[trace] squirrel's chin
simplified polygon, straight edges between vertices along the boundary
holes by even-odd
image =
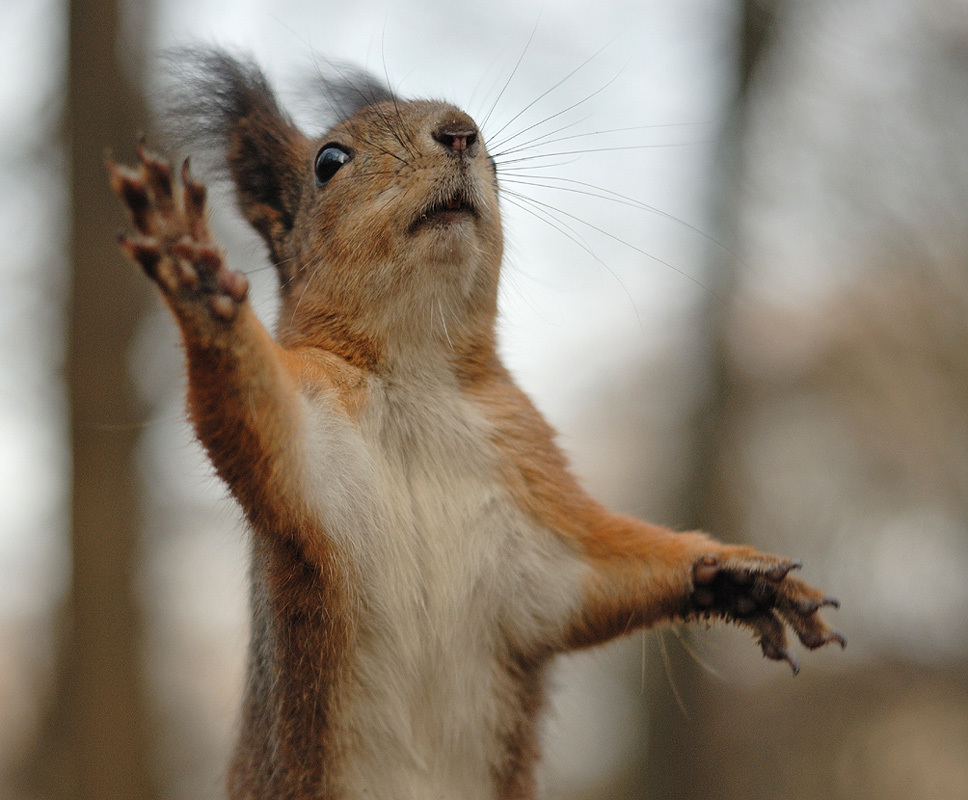
[[[470,269],[472,261],[476,260],[480,250],[476,221],[471,215],[461,212],[445,212],[433,216],[413,231],[413,243],[425,262],[446,264],[457,270]]]

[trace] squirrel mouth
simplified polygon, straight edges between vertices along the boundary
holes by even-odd
[[[477,218],[478,212],[472,203],[460,192],[442,201],[434,203],[420,213],[410,226],[411,233],[422,227],[431,226],[445,226],[469,218]]]

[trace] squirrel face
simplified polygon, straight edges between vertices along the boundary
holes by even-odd
[[[319,137],[308,137],[282,112],[263,74],[255,66],[218,51],[185,50],[172,54],[176,83],[166,116],[182,129],[171,132],[194,152],[215,150],[216,162],[227,166],[242,213],[263,238],[280,278],[282,303],[277,334],[284,341],[323,340],[339,351],[339,343],[356,343],[372,354],[431,343],[470,347],[476,336],[489,335],[494,323],[502,242],[496,175],[479,130],[471,118],[451,104],[423,100],[405,101],[363,74],[322,81],[318,105],[336,110],[337,122]]]
[[[303,190],[290,235],[280,247],[296,264],[286,294],[299,318],[297,306],[338,301],[344,315],[348,305],[375,323],[374,310],[383,309],[386,316],[402,315],[409,327],[424,314],[449,313],[458,324],[463,315],[491,307],[503,249],[495,173],[474,120],[452,105],[427,101],[395,102],[367,106],[328,131],[305,152]]]

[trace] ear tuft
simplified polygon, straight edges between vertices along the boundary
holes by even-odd
[[[367,106],[385,102],[399,102],[400,98],[385,84],[369,73],[354,66],[334,61],[328,61],[317,67],[315,72],[304,85],[304,104],[314,109],[327,127],[351,117]]]
[[[209,169],[225,170],[225,157],[230,132],[240,121],[254,114],[273,116],[292,126],[279,109],[273,92],[261,70],[251,61],[219,49],[198,47],[179,47],[167,51],[163,56],[165,82],[161,89],[159,106],[157,110],[159,126],[173,147],[203,156]]]
[[[276,258],[282,238],[288,233],[299,202],[300,170],[305,139],[280,108],[264,74],[254,63],[216,48],[185,47],[168,51],[165,56],[167,84],[162,91],[160,125],[175,147],[200,158],[204,168],[223,175],[227,172],[235,185],[240,207],[244,215],[266,240]]]

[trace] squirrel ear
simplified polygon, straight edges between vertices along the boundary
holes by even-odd
[[[200,156],[204,166],[229,175],[234,185],[242,214],[267,242],[275,260],[279,259],[280,245],[291,229],[300,198],[302,163],[307,140],[280,108],[264,75],[254,64],[217,49],[181,48],[166,54],[170,82],[163,101],[162,125],[180,148]]]

